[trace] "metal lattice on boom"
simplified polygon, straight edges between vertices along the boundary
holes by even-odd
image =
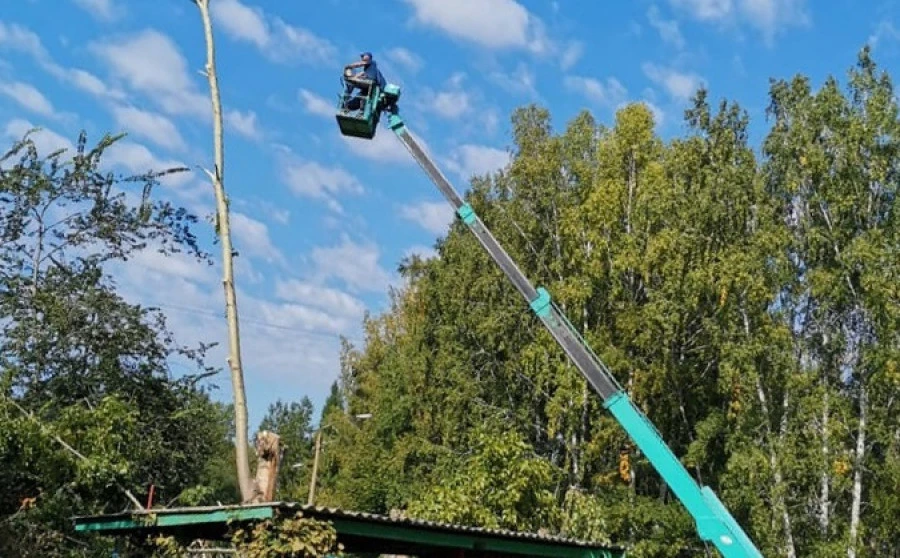
[[[470,206],[459,194],[409,132],[399,112],[400,87],[394,84],[386,84],[383,90],[371,81],[360,80],[347,71],[344,76],[336,117],[342,135],[367,139],[374,138],[382,113],[388,114],[388,125],[448,201],[461,219],[523,297],[572,362],[601,397],[604,406],[617,420],[692,516],[701,539],[713,544],[725,558],[763,558],[759,551],[711,488],[699,485],[667,445],[658,431],[646,416],[631,400],[612,374],[555,304],[547,290],[541,287],[535,288]],[[365,93],[354,97],[347,94],[347,85],[364,86]]]

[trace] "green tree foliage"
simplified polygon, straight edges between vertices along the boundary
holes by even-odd
[[[0,552],[11,557],[26,548],[31,555],[54,556],[89,554],[95,542],[74,537],[70,518],[75,515],[119,511],[132,506],[122,491],[128,489],[144,501],[152,484],[156,502],[175,503],[182,496],[195,503],[208,503],[229,490],[211,464],[229,451],[228,411],[212,403],[197,381],[213,372],[202,361],[204,347],[189,348],[176,345],[160,312],[124,301],[104,268],[108,264],[127,261],[136,251],[155,248],[164,254],[183,252],[204,259],[190,228],[196,219],[183,209],[152,199],[152,190],[164,172],[126,177],[102,172],[102,155],[119,137],[105,137],[92,149],[82,134],[73,153],[41,154],[27,135],[0,159],[0,393]],[[196,362],[197,374],[173,378],[167,365],[173,355]]]
[[[793,378],[785,399],[793,397],[783,420],[789,423],[784,439],[791,444],[788,464],[795,472],[784,498],[794,507],[807,506],[815,512],[794,517],[798,536],[807,544],[798,543],[798,554],[848,552],[849,556],[877,554],[895,546],[886,515],[868,512],[865,508],[897,512],[897,392],[898,333],[900,326],[897,291],[900,263],[896,198],[900,171],[900,124],[896,97],[890,77],[878,69],[866,48],[849,74],[848,91],[843,92],[832,77],[816,92],[803,76],[773,83],[770,108],[775,124],[763,147],[768,157],[765,175],[771,195],[778,201],[790,239],[791,281],[785,287],[782,302],[795,329]]]
[[[340,550],[335,529],[327,523],[303,516],[302,512],[298,512],[292,516],[281,517],[256,523],[250,529],[235,529],[231,536],[235,549],[243,556],[250,558],[275,558],[288,557],[307,558],[332,556],[335,552]]]
[[[437,467],[437,475],[443,480],[440,484],[432,486],[408,505],[408,513],[412,516],[429,520],[506,529],[535,531],[553,528],[559,521],[553,491],[557,473],[550,463],[536,455],[518,432],[506,430],[502,424],[489,423],[473,429],[469,444],[470,452],[462,458],[451,458]]]
[[[329,394],[324,403],[321,414],[323,419],[333,412],[340,412],[344,407],[344,403],[339,383],[337,381],[332,384]]]
[[[330,523],[306,517],[300,511],[290,515],[277,515],[273,518],[244,525],[230,525],[225,538],[235,552],[243,558],[323,558],[343,555],[343,547],[337,540],[337,532]],[[156,557],[163,558],[180,558],[190,554],[196,547],[191,547],[191,541],[183,541],[174,536],[158,536],[151,536],[140,544],[141,550]],[[218,542],[214,548],[222,548],[222,542]]]
[[[472,179],[468,200],[529,277],[549,289],[562,309],[696,478],[715,489],[766,556],[884,556],[896,549],[896,517],[900,516],[900,292],[900,260],[896,200],[900,171],[900,122],[894,84],[863,49],[843,88],[835,77],[815,89],[804,75],[770,83],[770,128],[755,152],[746,111],[728,101],[713,103],[701,89],[685,113],[686,135],[665,141],[656,134],[652,112],[639,103],[622,107],[607,127],[584,111],[556,132],[548,110],[530,105],[512,114],[513,157],[506,170]],[[508,529],[541,530],[627,546],[632,556],[681,558],[706,554],[691,519],[465,227],[456,221],[437,245],[437,259],[410,258],[399,266],[408,286],[392,293],[388,311],[364,320],[364,346],[343,345],[341,376],[314,427],[310,400],[273,403],[261,427],[277,431],[286,445],[278,497],[305,501],[316,427],[323,431],[316,504]],[[205,258],[191,231],[193,216],[149,196],[160,175],[118,177],[100,172],[101,153],[117,139],[107,137],[91,150],[82,137],[74,157],[40,156],[26,137],[0,163],[0,555],[25,545],[46,556],[89,554],[103,543],[74,537],[67,520],[72,514],[123,510],[125,487],[142,498],[153,483],[157,501],[199,504],[234,499],[233,409],[212,403],[196,382],[211,371],[203,362],[204,349],[177,346],[158,311],[125,302],[103,268],[148,247]],[[267,524],[242,534],[241,544],[287,551],[319,552],[333,544],[332,535],[290,517],[285,530]],[[166,364],[175,355],[195,361],[199,374],[174,380]]]
[[[468,200],[533,282],[547,286],[571,320],[697,479],[716,490],[766,556],[873,555],[889,551],[898,507],[898,378],[898,253],[896,193],[900,170],[900,127],[892,84],[863,49],[845,91],[831,78],[816,92],[803,76],[771,83],[771,126],[758,153],[753,150],[746,111],[732,102],[711,103],[702,89],[685,113],[686,135],[665,142],[655,134],[652,113],[640,103],[621,108],[608,128],[582,112],[556,133],[547,110],[530,105],[512,115],[513,159],[503,172],[472,179]],[[372,413],[373,419],[360,424],[339,420],[322,470],[322,501],[375,512],[403,510],[410,515],[488,526],[546,530],[628,545],[635,556],[695,556],[705,552],[688,515],[529,312],[528,307],[462,224],[454,221],[431,260],[409,259],[400,266],[409,286],[393,294],[389,311],[366,319],[363,347],[345,346],[341,387],[344,415]]]

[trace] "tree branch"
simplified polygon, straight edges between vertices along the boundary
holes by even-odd
[[[5,398],[24,415],[35,423],[39,427],[42,432],[50,437],[54,440],[70,453],[85,462],[89,462],[89,459],[66,442],[59,436],[51,432],[49,428],[40,421],[30,412],[25,409],[17,402],[9,397]],[[119,482],[114,483],[136,507],[141,510],[145,509],[138,499],[127,489],[123,487]]]

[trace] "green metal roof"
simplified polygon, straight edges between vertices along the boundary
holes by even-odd
[[[78,517],[74,519],[76,531],[112,535],[129,535],[141,532],[190,536],[197,539],[220,540],[225,537],[229,523],[245,523],[302,512],[304,516],[330,522],[337,533],[338,540],[348,552],[373,552],[416,555],[433,555],[436,550],[465,550],[466,557],[487,556],[505,557],[522,556],[572,558],[614,558],[626,555],[622,549],[551,535],[471,527],[328,508],[276,502],[264,504],[156,509],[97,516]]]

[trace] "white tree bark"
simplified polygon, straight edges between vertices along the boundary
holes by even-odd
[[[782,412],[779,427],[778,442],[775,441],[775,435],[770,426],[770,408],[767,395],[761,379],[758,375],[755,380],[756,384],[757,395],[765,421],[765,435],[771,468],[773,473],[774,487],[774,500],[777,510],[780,514],[784,535],[784,545],[787,558],[796,558],[796,547],[793,537],[791,516],[787,507],[787,489],[777,454],[787,433],[787,424],[790,399],[789,390],[785,389],[782,401]],[[749,336],[750,328],[749,321],[746,311],[742,309],[742,313],[745,333]]]
[[[865,453],[868,404],[866,387],[862,385],[860,392],[860,413],[855,452],[854,474],[852,496],[849,540],[848,551],[848,558],[856,558],[857,554],[856,550],[858,542],[861,509],[863,464]]]
[[[796,558],[796,551],[793,537],[793,533],[791,517],[787,505],[787,487],[784,482],[782,470],[776,459],[774,449],[771,454],[775,475],[775,481],[777,490],[784,492],[780,497],[781,510],[783,527],[785,532],[785,544],[788,558]],[[779,439],[779,448],[787,436],[788,424],[788,416],[790,401],[789,397],[790,391],[785,389],[782,402],[782,415],[780,424]]]
[[[209,8],[209,0],[192,0],[199,8],[205,33],[207,58],[205,72],[209,82],[213,114],[215,167],[213,171],[206,171],[212,181],[215,193],[217,213],[217,230],[222,247],[223,269],[223,278],[229,339],[229,355],[227,361],[230,369],[234,401],[236,458],[237,472],[242,501],[247,502],[255,499],[257,491],[252,483],[249,464],[248,415],[241,357],[239,323],[233,271],[233,253],[230,231],[228,202],[224,187],[224,151],[222,110],[216,70],[214,41]]]
[[[820,507],[819,514],[820,526],[823,536],[827,536],[830,520],[829,509],[830,511],[830,481],[828,471],[830,457],[829,436],[829,399],[828,386],[824,385],[822,421],[822,445],[823,469],[820,481]]]

